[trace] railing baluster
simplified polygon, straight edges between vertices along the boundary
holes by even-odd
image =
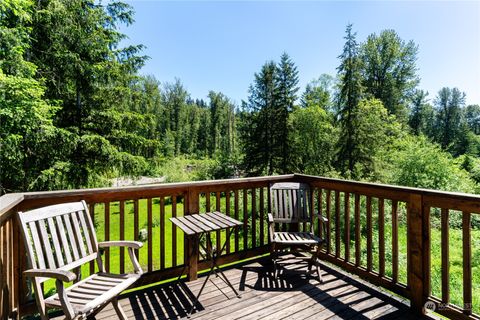
[[[104,223],[105,221],[104,230],[104,241],[109,241],[110,239],[110,203],[105,201],[104,206]],[[110,249],[108,248],[104,248],[105,256],[104,254],[105,268],[106,272],[110,272]]]
[[[359,194],[355,194],[355,206],[354,210],[355,230],[355,264],[358,268],[361,264],[361,237],[360,216],[360,196]]]
[[[225,193],[226,205],[225,215],[230,216],[230,191],[226,191]],[[229,254],[230,252],[230,238],[229,236],[226,240],[226,253]],[[227,228],[226,232],[226,236],[230,234],[230,228]]]
[[[366,201],[366,208],[367,240],[367,271],[372,271],[372,252],[373,248],[372,231],[372,198],[369,196],[367,196]]]
[[[450,266],[449,259],[449,210],[442,207],[441,212],[441,250],[442,272],[442,303],[448,304],[450,300],[449,287],[449,264]]]
[[[92,222],[93,225],[95,225],[95,205],[94,203],[90,203],[89,205],[89,209],[90,215]],[[95,261],[91,261],[89,264],[90,275],[91,273],[92,275],[95,271]]]
[[[148,256],[147,269],[150,273],[153,269],[153,251],[152,230],[153,226],[152,215],[152,198],[148,198],[147,201],[147,227],[148,247]]]
[[[221,251],[221,233],[218,229],[218,231],[216,231],[216,246],[217,254],[219,255],[221,254],[220,249]],[[215,210],[217,211],[221,211],[220,198],[220,192],[216,192],[216,203]]]
[[[385,219],[384,200],[385,199],[381,198],[378,201],[378,223],[379,245],[379,274],[382,278],[385,274],[385,234],[384,229],[385,225]]]
[[[339,191],[335,191],[335,255],[338,259],[340,256],[341,249],[340,232],[340,222],[341,224],[340,217],[340,193]]]
[[[346,192],[344,195],[344,233],[345,255],[345,261],[349,263],[350,257],[350,193]]]
[[[234,191],[234,211],[235,219],[238,220],[239,218],[239,193],[237,189],[235,190]],[[235,241],[235,252],[238,252],[239,250],[239,227],[235,228],[235,235],[234,233]]]
[[[248,194],[247,189],[243,189],[243,223],[244,221],[243,228],[243,249],[246,250],[248,249]]]
[[[331,204],[331,190],[327,190],[326,193],[326,219],[328,220],[326,228],[327,235],[326,236],[327,240],[326,238],[327,245],[326,247],[327,251],[327,254],[330,254],[331,250],[331,232],[330,228],[331,224],[331,218],[330,214]]]
[[[260,189],[260,246],[263,246],[265,242],[264,227],[264,222],[265,218],[264,211],[264,189],[262,186]]]
[[[317,194],[317,198],[318,214],[319,216],[323,216],[323,212],[322,193],[322,189],[319,188]],[[318,217],[317,220],[317,224],[318,228],[317,233],[318,231],[318,235],[322,240],[323,238],[323,227],[322,227],[324,222]]]
[[[160,197],[160,268],[161,270],[165,269],[165,256],[166,258],[165,249],[165,199],[162,195],[162,197]]]
[[[463,254],[463,300],[464,304],[463,309],[464,314],[468,315],[472,314],[472,275],[471,252],[471,214],[468,212],[462,212],[462,222]]]
[[[119,229],[119,234],[120,240],[125,240],[125,214],[124,216],[125,208],[125,202],[120,200],[119,205],[119,225],[120,231]],[[125,249],[124,247],[120,247],[120,273],[125,273]]]
[[[394,283],[398,283],[398,227],[398,203],[396,200],[392,200],[392,278]]]
[[[173,267],[177,266],[177,230],[176,226],[172,223],[172,261]],[[172,208],[172,217],[176,217],[177,215],[177,210],[176,201],[177,203],[176,195],[171,196]]]
[[[139,201],[138,199],[134,199],[133,205],[134,213],[134,240],[138,242],[139,236]],[[136,255],[139,262],[140,260],[140,249],[136,249]]]
[[[210,196],[210,192],[206,192],[205,194],[206,198],[206,211],[209,212],[211,211]]]
[[[252,210],[251,209],[252,215],[252,248],[256,248],[257,247],[256,242],[256,188],[252,188],[251,206]]]

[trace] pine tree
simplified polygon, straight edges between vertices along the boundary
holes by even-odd
[[[359,47],[356,41],[356,33],[352,33],[352,24],[349,24],[346,29],[345,43],[343,53],[338,57],[341,61],[340,65],[337,69],[340,80],[340,88],[338,97],[339,113],[339,119],[341,131],[339,142],[337,161],[340,171],[344,174],[348,172],[352,174],[357,159],[355,158],[354,129],[354,123],[352,118],[354,110],[357,107],[362,95],[361,75],[360,70],[360,60],[358,52]]]
[[[275,125],[275,130],[271,133],[277,136],[273,139],[278,142],[278,148],[275,153],[275,157],[278,162],[275,165],[279,172],[284,174],[289,172],[290,147],[291,143],[288,138],[290,129],[289,130],[288,122],[289,114],[294,110],[294,104],[297,99],[297,93],[299,89],[298,84],[298,73],[297,68],[287,53],[283,53],[278,65],[277,80],[277,96],[275,100],[276,118],[274,125]]]
[[[276,108],[277,86],[277,67],[274,61],[270,61],[263,65],[260,73],[255,74],[254,84],[250,85],[248,103],[243,103],[244,110],[242,114],[242,134],[243,150],[245,155],[244,162],[245,169],[249,175],[273,174],[275,171],[275,157],[278,147],[277,135],[273,134],[276,124]]]

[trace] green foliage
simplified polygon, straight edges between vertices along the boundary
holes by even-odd
[[[215,161],[208,159],[190,159],[186,157],[178,157],[171,159],[157,159],[153,174],[159,176],[164,176],[166,182],[180,182],[185,181],[206,180],[211,179],[211,173],[215,166]]]
[[[391,158],[389,160],[392,165],[391,171],[390,183],[407,186],[449,191],[471,192],[475,192],[475,184],[469,176],[468,172],[461,168],[458,162],[449,154],[445,152],[437,145],[430,142],[426,137],[422,136],[416,137],[412,136],[408,136],[403,139],[396,141]]]
[[[291,166],[294,172],[300,172],[315,175],[334,175],[332,166],[334,158],[336,143],[338,139],[338,128],[334,127],[333,120],[333,116],[318,105],[310,105],[304,108],[296,108],[290,116],[290,124],[291,129],[289,134],[292,145],[291,154]]]
[[[432,106],[429,104],[427,99],[428,93],[422,90],[416,90],[412,98],[409,118],[408,125],[412,128],[412,132],[417,135],[423,134],[426,135],[432,135],[435,131],[435,112]]]
[[[337,100],[339,112],[340,136],[338,143],[337,166],[343,175],[353,172],[356,162],[354,154],[354,127],[352,119],[353,111],[358,105],[363,93],[363,88],[361,82],[361,62],[358,52],[359,48],[356,39],[356,34],[352,30],[352,25],[348,24],[344,39],[346,40],[342,54],[338,57],[341,61],[340,65],[337,69],[340,80]]]
[[[376,99],[363,99],[353,110],[351,116],[353,131],[352,139],[353,143],[351,154],[354,165],[354,171],[350,172],[353,177],[372,180],[376,180],[383,169],[379,160],[392,143],[400,137],[401,127],[394,116],[388,114],[381,101]]]
[[[333,77],[327,74],[323,74],[317,79],[312,81],[307,84],[304,92],[301,99],[301,106],[304,107],[315,105],[320,107],[328,111],[332,111],[332,89]]]
[[[480,134],[480,107],[477,103],[476,105],[468,105],[465,110],[465,115],[466,121],[469,127],[473,133],[477,135]]]
[[[439,91],[435,101],[435,105],[437,108],[437,128],[438,126],[436,141],[439,142],[444,149],[453,148],[452,144],[460,137],[462,130],[463,116],[462,109],[465,103],[465,94],[461,92],[458,88],[451,89],[451,88],[444,87]]]
[[[291,144],[288,140],[289,135],[288,118],[293,109],[298,89],[298,71],[288,55],[284,53],[278,66],[273,60],[263,65],[260,73],[256,74],[254,84],[250,85],[248,104],[244,105],[244,111],[241,117],[241,137],[244,156],[244,167],[249,175],[284,173],[288,172],[289,161],[288,157],[290,153],[289,149]]]
[[[54,166],[56,159],[68,146],[56,144],[65,137],[65,132],[53,126],[53,117],[58,108],[48,103],[43,98],[45,88],[36,80],[20,76],[6,75],[0,69],[0,121],[2,128],[0,136],[0,193],[9,192],[17,190],[30,190],[35,186],[30,183],[38,178],[42,171]]]
[[[394,30],[384,30],[378,36],[374,33],[368,36],[366,42],[362,44],[360,54],[362,62],[362,81],[366,93],[382,101],[389,113],[395,115],[399,121],[406,121],[407,115],[407,110],[406,108],[408,101],[419,81],[417,74],[416,64],[418,48],[413,41],[406,42],[400,38]]]

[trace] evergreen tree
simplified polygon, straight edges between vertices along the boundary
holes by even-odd
[[[264,64],[260,72],[255,74],[254,84],[250,85],[248,103],[243,104],[244,109],[242,115],[242,142],[244,157],[244,166],[247,174],[252,175],[272,174],[276,171],[275,162],[275,157],[278,153],[280,143],[276,140],[279,134],[274,134],[278,114],[276,106],[277,88],[277,67],[275,62],[271,61]]]
[[[465,93],[460,92],[459,88],[452,88],[443,87],[438,93],[434,102],[437,108],[437,141],[439,142],[443,149],[452,148],[454,142],[461,136],[463,118],[462,109],[465,103]]]
[[[276,153],[275,157],[279,162],[275,164],[279,172],[284,174],[289,172],[290,147],[291,143],[288,138],[290,130],[288,124],[289,114],[294,110],[294,104],[297,99],[297,93],[299,89],[298,84],[298,72],[295,65],[287,53],[283,53],[278,64],[277,79],[277,93],[275,101],[275,108],[276,114],[274,128],[272,135],[276,135],[272,138],[279,143],[278,150]]]
[[[340,65],[337,69],[340,80],[339,91],[337,101],[339,108],[339,116],[340,134],[337,158],[338,166],[342,174],[353,173],[354,166],[357,161],[354,140],[354,133],[353,113],[361,98],[363,90],[361,82],[361,62],[358,52],[359,48],[356,39],[356,34],[352,30],[352,24],[349,24],[346,29],[345,43],[343,51],[339,58],[341,61]]]
[[[469,127],[472,131],[475,134],[479,135],[480,133],[480,107],[477,103],[476,105],[468,105],[465,110],[465,118],[467,123]]]
[[[409,119],[408,125],[412,128],[412,132],[416,135],[425,134],[431,136],[434,134],[434,119],[435,115],[433,107],[429,104],[427,99],[428,93],[422,90],[416,90],[412,98]]]

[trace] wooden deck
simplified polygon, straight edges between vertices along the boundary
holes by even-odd
[[[267,260],[258,260],[225,271],[226,275],[241,294],[240,298],[235,297],[230,288],[219,278],[212,276],[200,298],[201,310],[193,313],[191,319],[273,319],[277,320],[284,319],[416,319],[404,301],[347,274],[327,266],[322,266],[323,284],[302,272],[304,265],[294,264],[286,267],[285,272],[278,277],[277,282],[272,278]],[[173,319],[186,318],[186,314],[191,306],[192,297],[198,292],[205,278],[201,276],[198,280],[187,283],[181,282],[174,286],[167,284],[156,286],[126,294],[121,298],[121,303],[129,319]],[[95,317],[99,319],[114,319],[116,315],[110,304]]]

